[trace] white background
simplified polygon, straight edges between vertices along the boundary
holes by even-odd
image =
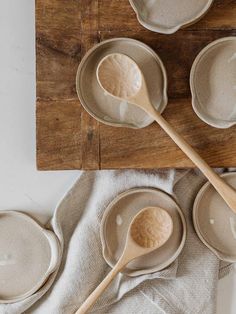
[[[79,175],[79,171],[55,172],[40,172],[36,171],[35,150],[35,40],[34,0],[0,0],[0,37],[1,41],[0,54],[0,209],[20,209],[31,213],[44,222],[51,216],[58,201]],[[218,292],[218,314],[231,314],[236,313],[236,293],[236,270],[231,275],[220,281]]]

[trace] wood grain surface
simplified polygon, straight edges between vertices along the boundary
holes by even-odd
[[[131,37],[142,41],[154,49],[162,59],[166,67],[168,75],[168,89],[169,103],[163,115],[213,167],[236,167],[236,127],[224,130],[216,129],[207,125],[196,116],[192,109],[189,82],[189,75],[192,63],[202,48],[215,39],[227,36],[236,36],[236,0],[215,0],[212,8],[202,20],[188,28],[181,30],[173,35],[162,35],[146,30],[137,22],[135,14],[129,4],[128,0],[36,0],[37,81],[37,102],[36,106],[37,138],[37,166],[39,170],[86,169],[86,170],[99,169],[193,167],[193,165],[160,128],[156,123],[142,130],[133,130],[125,128],[114,128],[99,123],[89,116],[80,105],[75,88],[75,78],[79,62],[87,50],[97,43],[109,38],[120,37]]]

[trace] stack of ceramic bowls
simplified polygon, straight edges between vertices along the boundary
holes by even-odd
[[[123,271],[125,273],[130,276],[136,276],[151,273],[162,270],[171,264],[179,255],[184,247],[186,236],[186,223],[182,212],[179,206],[171,196],[160,190],[151,188],[137,188],[125,192],[116,197],[109,205],[106,209],[101,224],[101,236],[103,247],[103,255],[108,264],[112,267],[117,263],[124,249],[127,234],[130,223],[136,214],[142,209],[148,207],[157,207],[164,208],[168,212],[172,219],[174,228],[171,236],[167,242],[160,248],[151,253],[146,256],[138,258],[129,264]]]
[[[45,283],[53,272],[57,269],[61,255],[59,242],[54,233],[41,227],[37,222],[27,215],[20,212],[12,211],[0,211],[0,297],[0,303],[11,303],[23,300],[37,292]]]

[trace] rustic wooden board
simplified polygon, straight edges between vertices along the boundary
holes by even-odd
[[[177,167],[192,167],[193,165],[156,124],[141,130],[119,129],[100,124],[90,117],[80,106],[75,89],[75,77],[78,65],[85,52],[95,44],[105,39],[117,37],[130,37],[141,40],[152,47],[159,55],[167,68],[169,84],[168,93],[170,100],[164,116],[212,166],[220,166],[225,167],[236,166],[236,127],[225,130],[218,130],[207,125],[197,118],[192,109],[189,82],[189,74],[192,62],[201,49],[207,44],[218,38],[231,35],[236,36],[236,0],[216,0],[212,8],[206,16],[198,23],[173,35],[160,35],[144,29],[137,21],[134,13],[129,4],[128,0],[36,0],[37,75],[37,168],[43,170],[84,169],[138,168]]]

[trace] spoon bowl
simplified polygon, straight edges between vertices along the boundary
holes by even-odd
[[[141,108],[147,113],[152,116],[152,112],[155,115],[156,110],[153,107],[149,98],[149,94],[147,88],[146,82],[143,75],[141,70],[135,61],[126,55],[118,53],[116,55],[115,53],[106,56],[101,60],[97,68],[96,74],[98,82],[101,87],[105,92],[112,96],[121,101],[126,101]]]
[[[171,217],[167,211],[159,207],[148,207],[141,210],[133,219],[130,224],[127,235],[125,247],[122,255],[117,263],[112,270],[107,276],[93,292],[82,305],[76,314],[84,314],[91,308],[98,298],[102,293],[108,286],[113,279],[127,264],[136,258],[147,254],[161,247],[168,241],[171,236],[173,232],[173,222]]]
[[[142,86],[142,75],[141,71],[136,63],[129,57],[125,55],[119,54],[111,54],[104,57],[100,62],[97,68],[97,78],[100,85],[104,90],[114,97],[122,99],[128,100],[137,94]]]
[[[145,249],[155,249],[159,248],[167,242],[173,232],[173,223],[172,219],[167,211],[162,209],[158,207],[149,207],[142,210],[134,217],[129,228],[128,237],[131,237],[135,244]]]

